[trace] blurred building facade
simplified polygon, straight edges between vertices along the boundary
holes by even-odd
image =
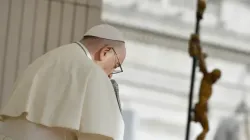
[[[102,0],[0,0],[0,51],[0,90],[1,104],[4,104],[10,95],[13,84],[17,76],[34,60],[46,52],[55,48],[63,44],[71,43],[71,42],[79,40],[87,29],[101,22],[101,10]]]
[[[128,108],[134,111],[138,118],[139,124],[136,129],[135,140],[141,139],[146,140],[156,139],[161,140],[169,139],[174,140],[184,140],[185,134],[187,116],[188,98],[192,62],[187,51],[189,35],[194,32],[196,0],[129,0],[123,1],[107,0],[103,0],[103,4],[102,21],[111,24],[122,30],[127,40],[128,55],[124,65],[124,73],[114,76],[120,85],[121,99],[123,103],[123,108]],[[250,13],[250,3],[246,0],[207,0],[208,4],[202,24],[201,33],[202,46],[208,55],[207,61],[208,69],[218,68],[222,70],[222,77],[218,83],[214,86],[214,92],[209,104],[209,109],[210,131],[206,140],[213,140],[214,134],[221,119],[234,114],[234,110],[241,101],[250,102],[249,92],[250,82],[249,66],[250,62],[250,31],[248,27],[250,20],[249,16],[245,16]],[[192,123],[191,140],[195,139],[201,128],[199,124]],[[195,89],[194,104],[197,100],[198,92],[201,75],[197,68],[197,76],[195,84]]]

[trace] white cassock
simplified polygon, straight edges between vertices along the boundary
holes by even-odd
[[[6,120],[0,125],[0,140],[5,137],[8,140],[38,140],[123,140],[124,124],[118,105],[115,93],[109,78],[107,76],[102,69],[91,60],[89,58],[81,47],[77,43],[73,43],[58,48],[47,53],[36,60],[27,68],[22,76],[17,79],[12,95],[7,103],[3,108],[0,115]]]

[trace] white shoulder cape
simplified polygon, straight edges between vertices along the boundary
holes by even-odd
[[[47,53],[36,60],[27,68],[22,76],[18,78],[14,87],[12,95],[7,103],[1,111],[0,115],[3,117],[16,117],[22,115],[23,113],[27,113],[26,119],[32,122],[50,127],[62,127],[74,130],[83,133],[87,133],[98,134],[110,137],[116,140],[123,140],[124,124],[117,102],[113,87],[109,79],[102,69],[100,68],[87,57],[82,49],[74,43],[60,47]]]

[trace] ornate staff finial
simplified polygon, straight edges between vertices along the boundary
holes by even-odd
[[[206,1],[204,0],[198,0],[197,5],[197,12],[199,16],[198,16],[201,20],[203,18],[203,14],[206,8]]]

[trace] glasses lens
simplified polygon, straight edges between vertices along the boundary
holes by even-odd
[[[120,67],[118,67],[111,73],[114,74],[121,73],[122,71]]]
[[[119,67],[118,67],[114,70],[112,74],[115,74],[123,72],[119,59],[117,55],[117,54],[113,48],[112,49],[114,52],[117,60],[119,64]]]

